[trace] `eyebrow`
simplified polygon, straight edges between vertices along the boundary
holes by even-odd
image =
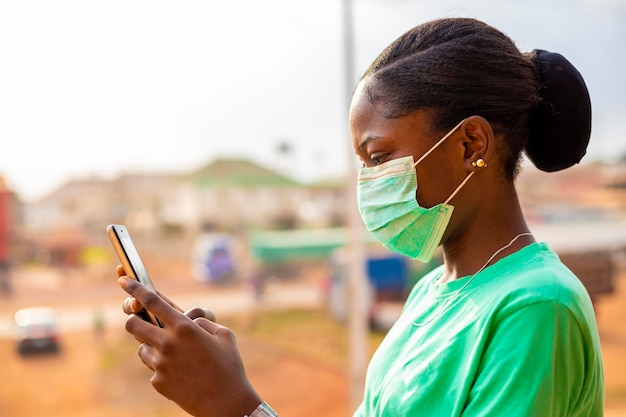
[[[367,136],[358,142],[358,145],[357,145],[360,150],[364,150],[364,148],[367,144],[369,142],[373,140],[377,140],[385,138],[382,136],[375,136],[369,135]]]

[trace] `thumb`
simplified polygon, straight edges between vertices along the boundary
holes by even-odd
[[[213,336],[217,337],[220,330],[224,327],[204,317],[198,317],[193,319],[194,323],[207,332]]]
[[[193,320],[199,318],[205,318],[211,321],[215,322],[216,320],[215,314],[211,311],[205,308],[197,307],[193,308],[184,312],[184,314],[188,317]]]
[[[232,346],[236,346],[235,336],[233,332],[228,328],[202,317],[193,320],[199,327],[214,337],[222,343],[225,343]]]

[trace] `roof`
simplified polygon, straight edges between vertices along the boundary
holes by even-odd
[[[279,174],[252,162],[244,159],[218,159],[191,173],[189,176],[193,184],[200,187],[290,187],[299,185],[295,180]]]

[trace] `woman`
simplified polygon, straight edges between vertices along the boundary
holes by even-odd
[[[488,25],[473,19],[443,19],[420,25],[404,34],[381,53],[358,83],[351,106],[350,121],[354,150],[365,166],[359,171],[358,205],[367,228],[388,248],[426,262],[441,244],[445,263],[416,284],[400,317],[375,354],[368,369],[364,399],[354,416],[601,416],[603,412],[603,374],[598,333],[590,299],[580,282],[544,243],[536,243],[524,220],[514,186],[522,151],[543,171],[559,170],[577,163],[584,154],[590,135],[590,107],[588,93],[580,75],[563,56],[543,51],[522,55],[508,37]],[[125,313],[136,313],[143,305],[166,323],[163,330],[150,325],[133,315],[127,320],[127,329],[142,343],[139,354],[144,363],[154,371],[153,386],[195,416],[274,415],[246,379],[231,331],[203,317],[199,309],[185,316],[157,295],[122,277],[119,284],[132,296],[124,304]]]

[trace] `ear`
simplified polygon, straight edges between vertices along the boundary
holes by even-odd
[[[487,120],[480,116],[469,116],[463,123],[459,130],[463,134],[462,141],[462,145],[464,150],[465,168],[469,171],[475,171],[481,168],[471,165],[481,159],[488,164],[495,148],[494,136],[492,128]]]

